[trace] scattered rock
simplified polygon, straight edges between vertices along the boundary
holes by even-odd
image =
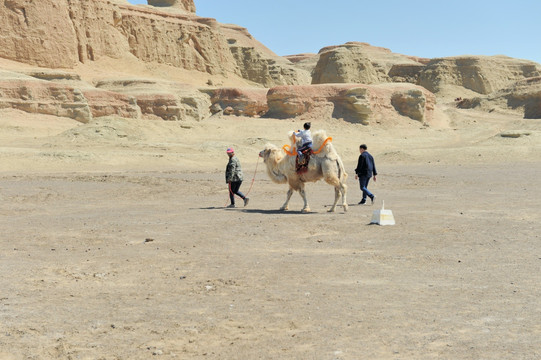
[[[500,133],[500,136],[506,138],[518,138],[524,136],[528,136],[532,134],[530,132],[522,131],[513,131],[511,132],[506,132]]]

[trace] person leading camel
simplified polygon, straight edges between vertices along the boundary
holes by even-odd
[[[355,170],[355,179],[359,179],[360,188],[362,192],[362,198],[359,204],[362,205],[366,203],[367,197],[371,198],[371,204],[373,204],[375,199],[375,195],[370,192],[367,188],[369,182],[372,175],[376,183],[376,178],[377,172],[374,159],[372,155],[367,151],[367,147],[365,144],[361,144],[359,149],[360,153],[358,160],[357,168]]]
[[[307,122],[303,124],[303,126],[304,130],[298,130],[298,131],[294,133],[296,137],[300,137],[302,141],[302,145],[298,150],[297,152],[300,158],[303,156],[303,151],[307,150],[307,149],[312,147],[312,142],[313,142],[310,129],[311,127],[311,122]]]
[[[234,148],[229,148],[225,151],[229,157],[229,161],[227,165],[226,170],[225,177],[229,187],[229,194],[231,203],[228,208],[235,208],[235,195],[241,197],[244,201],[244,206],[248,206],[249,198],[239,191],[239,190],[243,180],[243,173],[241,167],[240,161],[235,155]]]

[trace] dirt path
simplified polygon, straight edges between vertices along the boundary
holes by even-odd
[[[541,289],[538,272],[541,268],[540,213],[539,209],[541,164],[521,163],[514,165],[452,166],[433,163],[424,165],[381,165],[378,183],[369,186],[378,196],[376,206],[356,206],[360,193],[351,175],[349,182],[349,212],[326,213],[334,191],[322,182],[307,186],[312,214],[300,214],[301,198],[295,193],[288,213],[276,211],[285,199],[285,187],[271,183],[259,169],[248,208],[224,209],[228,197],[222,172],[136,172],[29,174],[0,176],[1,277],[0,282],[0,359],[147,359],[151,357],[189,359],[436,359],[537,359],[541,357]],[[394,226],[368,225],[373,211],[383,199],[398,223]],[[240,190],[249,189],[251,175]],[[249,174],[255,169],[248,164],[244,171]]]

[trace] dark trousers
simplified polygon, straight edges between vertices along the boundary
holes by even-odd
[[[369,176],[358,176],[359,184],[360,184],[360,188],[362,192],[362,200],[365,200],[366,202],[367,197],[373,198],[372,197],[373,195],[367,188],[369,182],[371,177]]]
[[[242,183],[242,181],[238,181],[236,182],[231,182],[230,185],[230,192],[229,192],[231,204],[233,205],[235,204],[235,200],[234,195],[236,195],[242,198],[243,199],[245,199],[245,195],[241,192],[239,190]]]
[[[297,152],[299,156],[303,156],[303,152],[312,146],[312,142],[307,142],[309,143],[304,143],[298,150]]]

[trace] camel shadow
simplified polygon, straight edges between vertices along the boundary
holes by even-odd
[[[274,215],[272,214],[281,215],[291,215],[295,214],[300,215],[320,214],[323,212],[318,211],[311,210],[310,212],[303,212],[300,210],[286,210],[286,211],[278,209],[265,209],[245,208],[241,207],[233,208],[229,208],[226,206],[208,206],[210,207],[191,208],[191,210],[220,210],[235,211],[253,214],[263,214]],[[324,205],[325,208],[333,206],[331,205]],[[329,213],[326,210],[324,213]]]
[[[235,211],[248,213],[269,214],[290,214],[288,215],[295,214],[318,214],[317,210],[306,213],[299,210],[295,211],[296,210],[289,210],[285,211],[277,209],[259,209],[236,207],[238,208],[229,208],[226,206],[208,206],[210,207],[191,208],[191,210],[220,210]]]
[[[255,214],[282,215],[289,215],[296,214],[303,215],[318,214],[318,211],[303,212],[299,210],[287,210],[287,211],[276,209],[238,209],[241,211],[247,213]]]

